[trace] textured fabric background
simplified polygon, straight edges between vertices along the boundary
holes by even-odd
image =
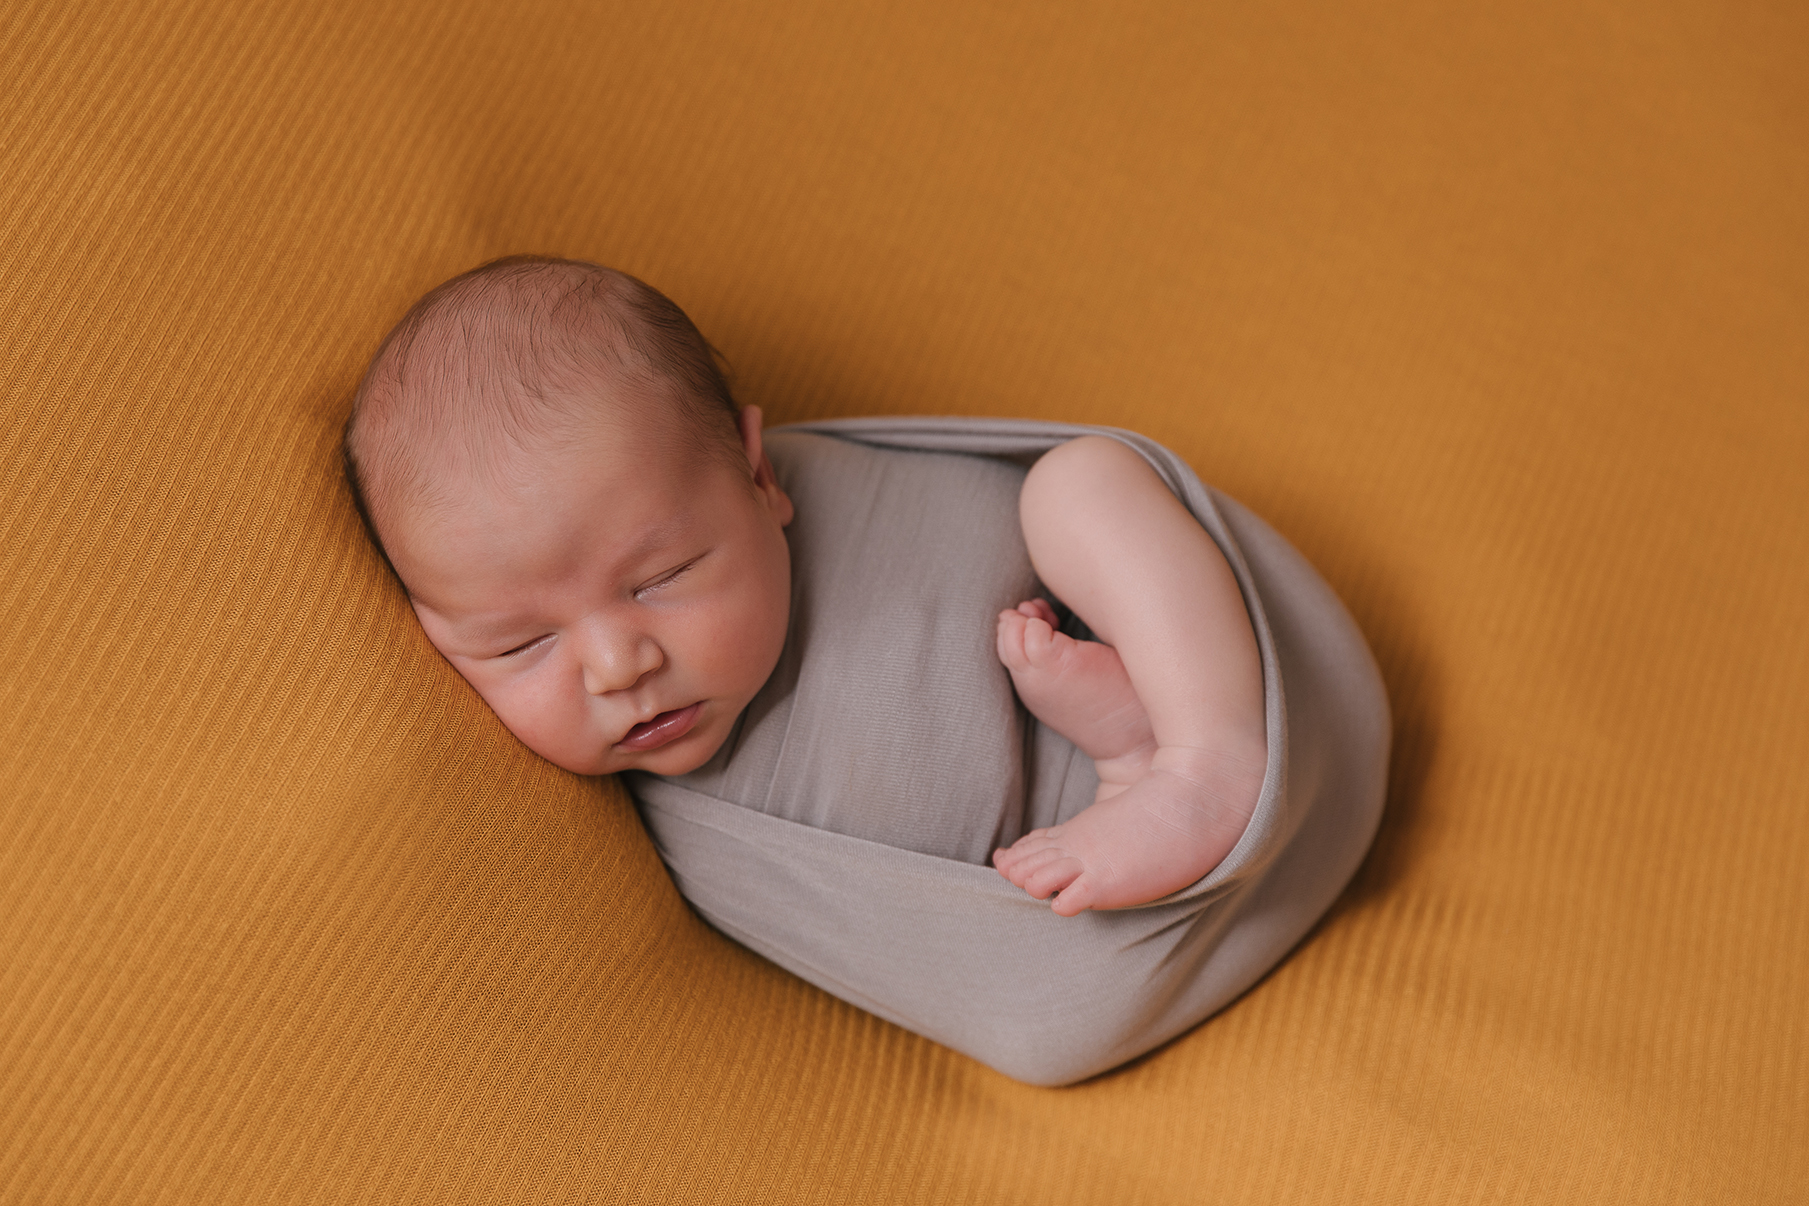
[[[1809,1178],[1809,625],[1809,73],[1809,7],[1785,2],[902,3],[14,2],[0,12],[0,1200],[9,1203],[737,1201],[1243,1203],[1799,1201]],[[911,411],[1025,416],[1140,427],[1279,527],[1343,594],[1381,658],[1399,722],[1396,771],[1380,844],[1341,905],[1297,954],[1224,1014],[1129,1069],[1068,1090],[1029,1089],[821,995],[708,931],[675,895],[617,784],[571,778],[526,754],[428,647],[358,527],[334,459],[351,387],[383,331],[426,286],[487,257],[530,249],[596,258],[646,276],[688,307],[776,420]]]

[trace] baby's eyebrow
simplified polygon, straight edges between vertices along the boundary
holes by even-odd
[[[453,626],[461,639],[478,644],[488,644],[518,636],[524,628],[534,627],[532,617],[525,614],[510,614],[494,618],[457,621]]]
[[[480,649],[505,640],[517,642],[524,631],[534,626],[534,618],[524,612],[493,612],[474,615],[459,615],[455,613],[438,612],[439,620],[449,628],[452,641],[461,648],[460,652],[473,655]]]
[[[614,568],[617,574],[626,574],[640,567],[646,560],[679,541],[689,526],[687,515],[680,514],[648,527],[636,542],[627,549],[617,560]]]

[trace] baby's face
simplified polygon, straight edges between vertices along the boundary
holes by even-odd
[[[790,561],[783,529],[793,511],[761,449],[759,409],[743,410],[742,441],[756,474],[683,450],[652,432],[624,431],[613,421],[577,445],[536,461],[526,483],[508,488],[472,485],[448,508],[405,517],[387,544],[427,637],[528,747],[563,768],[586,775],[638,769],[671,776],[697,768],[720,748],[738,716],[772,672],[784,643],[789,615]]]

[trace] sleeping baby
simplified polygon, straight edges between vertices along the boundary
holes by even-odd
[[[736,407],[710,346],[678,306],[634,277],[584,262],[513,256],[452,279],[426,295],[385,339],[358,391],[344,444],[353,491],[432,644],[531,751],[578,775],[625,773],[682,891],[718,927],[839,995],[1028,1079],[1055,1084],[1129,1058],[1189,1024],[1256,975],[1247,956],[1207,994],[1134,972],[1121,951],[1176,930],[1161,962],[1203,979],[1302,825],[1286,806],[1284,667],[1246,565],[1227,558],[1207,496],[1177,492],[1172,454],[1117,431],[1019,432],[1050,425],[817,425],[764,432],[759,407]],[[1091,947],[1116,1011],[1093,1011],[1110,1036],[1076,1042],[1067,1023],[1028,1032],[1010,1014],[1049,986],[1025,983],[1025,999],[989,1011],[989,988],[964,981],[1004,972],[1003,953],[1077,963]],[[1068,921],[1070,942],[1033,926],[999,891]],[[1374,766],[1363,786],[1375,800],[1355,823],[1365,846],[1381,796]],[[1345,822],[1331,890],[1355,867]],[[989,861],[998,887],[985,889],[972,876]]]

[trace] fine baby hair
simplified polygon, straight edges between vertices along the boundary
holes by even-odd
[[[440,500],[428,457],[452,455],[464,471],[492,477],[507,472],[515,457],[563,439],[606,404],[596,387],[607,382],[611,401],[669,417],[669,435],[737,464],[745,464],[735,426],[736,407],[719,355],[683,310],[663,294],[632,275],[591,262],[517,254],[491,261],[442,283],[417,301],[382,341],[357,391],[345,431],[344,462],[355,500],[380,545],[382,525],[400,507]]]

